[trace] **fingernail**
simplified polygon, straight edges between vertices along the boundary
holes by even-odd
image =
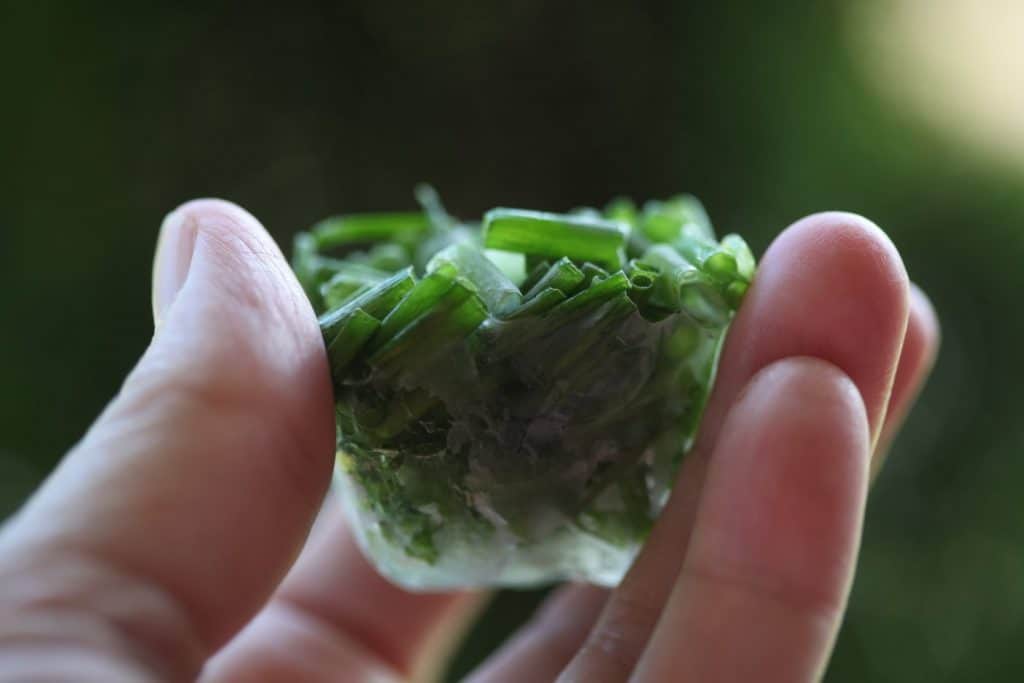
[[[177,210],[165,216],[161,227],[154,259],[152,282],[152,299],[154,326],[158,328],[185,282],[191,264],[196,238],[196,223],[191,214]]]

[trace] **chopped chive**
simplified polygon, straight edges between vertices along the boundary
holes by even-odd
[[[658,269],[659,274],[652,286],[652,291],[648,299],[651,304],[663,308],[675,311],[680,311],[683,307],[681,299],[681,289],[686,284],[701,280],[703,276],[696,266],[685,259],[672,246],[661,244],[650,248],[644,255],[644,261]]]
[[[716,282],[722,284],[727,284],[739,278],[738,266],[735,258],[730,254],[723,251],[717,251],[709,256],[704,263],[704,269],[710,278]]]
[[[321,286],[321,295],[326,309],[330,310],[338,308],[370,289],[372,285],[368,284],[363,280],[342,274],[337,274],[328,282]]]
[[[605,217],[600,210],[593,207],[583,206],[575,207],[568,212],[569,215],[584,218],[596,220],[603,220]]]
[[[431,227],[428,216],[421,212],[397,212],[395,213],[375,213],[355,214],[329,218],[315,225],[311,230],[317,249],[322,250],[343,246],[370,242],[390,240],[401,243],[413,243]]]
[[[526,277],[526,260],[524,255],[520,253],[494,249],[483,249],[484,253],[487,258],[499,268],[504,275],[516,285],[521,286]]]
[[[328,354],[334,382],[337,387],[343,383],[348,366],[360,350],[380,326],[380,321],[362,309],[356,309],[346,320],[328,347]]]
[[[673,242],[681,237],[709,241],[715,239],[711,223],[703,206],[696,198],[690,195],[679,195],[664,201],[649,201],[644,204],[642,225],[643,231],[653,242]]]
[[[683,234],[691,234],[706,239],[714,239],[715,232],[711,221],[702,202],[692,195],[682,194],[670,199],[668,203],[675,207],[680,214],[685,215]]]
[[[566,294],[558,289],[549,287],[529,299],[518,308],[511,312],[505,319],[510,320],[539,315],[558,305],[566,299]]]
[[[681,237],[673,242],[672,247],[695,267],[700,268],[704,267],[706,260],[715,254],[720,252],[716,245],[712,242],[691,237]]]
[[[344,266],[345,262],[341,260],[323,256],[318,253],[315,239],[310,233],[300,232],[295,236],[294,251],[292,265],[298,279],[316,311],[322,311],[324,307],[320,291],[321,285],[330,279],[335,272]]]
[[[398,244],[388,243],[373,246],[369,251],[353,254],[347,258],[347,262],[359,263],[369,267],[392,272],[401,268],[411,265],[409,250]]]
[[[562,257],[531,288],[523,297],[529,299],[546,289],[552,287],[561,291],[568,296],[573,294],[583,282],[585,277],[582,271],[567,258]]]
[[[568,325],[574,320],[595,310],[610,299],[628,290],[630,282],[623,272],[619,271],[603,280],[597,281],[588,288],[550,308],[540,319],[523,316],[508,320],[488,322],[483,328],[487,355],[496,360],[506,357],[526,347],[533,341]]]
[[[583,287],[589,287],[595,279],[603,279],[609,276],[609,272],[592,263],[588,262],[583,264],[581,270],[584,275]]]
[[[621,270],[602,280],[596,281],[589,288],[578,293],[556,307],[552,313],[565,314],[585,307],[592,303],[610,298],[619,293],[627,291],[630,286],[629,278]]]
[[[423,314],[398,332],[370,356],[369,362],[376,367],[392,365],[403,356],[408,357],[411,362],[421,367],[435,353],[453,341],[464,337],[474,330],[488,317],[486,307],[473,290],[459,278],[435,301],[433,309]]]
[[[432,227],[436,230],[442,231],[449,230],[458,223],[445,209],[435,188],[427,183],[418,183],[414,189],[414,196],[425,212]]]
[[[389,272],[384,271],[357,263],[343,262],[344,264],[327,282],[320,286],[320,292],[327,309],[331,310],[337,308],[355,296],[367,290],[390,276]]]
[[[400,331],[415,319],[428,312],[452,286],[456,273],[455,267],[449,263],[445,263],[416,283],[383,319],[381,327],[370,342],[371,350],[379,349]]]
[[[413,290],[415,282],[410,268],[407,268],[380,282],[339,308],[320,317],[319,322],[324,337],[328,344],[331,344],[347,320],[356,310],[361,309],[373,317],[381,319]]]
[[[631,269],[629,275],[632,288],[638,288],[649,289],[654,283],[659,273],[654,267],[645,267],[647,264],[631,264]]]
[[[479,232],[464,225],[457,225],[448,230],[435,232],[425,236],[421,242],[415,247],[413,262],[418,274],[426,272],[426,265],[435,254],[453,244],[467,244],[475,246],[479,245]]]
[[[712,286],[705,281],[700,281],[686,284],[681,288],[681,304],[680,311],[688,315],[702,325],[709,327],[723,326],[728,319],[729,311],[727,304],[726,294],[717,287]]]
[[[729,284],[725,292],[725,298],[731,307],[738,308],[749,286],[747,283],[741,280],[737,280]]]
[[[738,273],[740,277],[747,281],[752,279],[756,266],[755,260],[752,252],[743,238],[736,234],[728,234],[722,238],[720,244],[722,249],[733,256],[736,260]]]
[[[624,262],[624,248],[629,230],[626,224],[593,218],[513,209],[498,208],[490,210],[484,217],[484,246],[555,258],[567,257],[577,261],[591,260],[619,268]]]
[[[551,266],[551,262],[547,260],[543,260],[534,264],[530,269],[527,276],[520,286],[521,290],[525,292],[531,290],[549,270]]]
[[[318,284],[313,282],[315,275],[315,261],[318,257],[316,240],[309,232],[299,232],[294,236],[293,247],[292,266],[297,278],[307,292],[311,289],[311,285]]]
[[[444,264],[450,264],[455,267],[458,273],[474,285],[478,294],[491,312],[497,315],[504,315],[518,307],[522,300],[522,295],[518,287],[489,259],[477,248],[464,244],[457,244],[448,247],[435,255],[427,265],[428,274]]]
[[[724,295],[719,289],[718,280],[709,277],[668,245],[655,245],[644,256],[644,260],[657,267],[660,274],[648,299],[648,303],[657,307],[685,313],[702,325],[711,326],[724,324],[728,311]],[[724,262],[719,273],[728,271],[729,264]]]
[[[360,280],[367,284],[374,284],[384,280],[393,275],[394,270],[390,271],[375,267],[365,263],[357,262],[347,260],[339,262],[340,264],[336,269],[335,277],[344,276]]]
[[[605,217],[611,220],[625,223],[635,228],[638,223],[638,212],[635,203],[627,197],[615,197],[605,208],[604,213]]]
[[[629,292],[629,296],[645,318],[649,320],[657,320],[665,317],[661,308],[649,303],[650,297],[654,290],[654,285],[660,274],[655,270],[645,268],[634,262],[631,266],[631,271],[629,275],[631,286]]]
[[[532,272],[540,263],[549,264],[545,267],[550,267],[550,259],[547,258],[541,255],[529,253],[525,253],[526,267],[527,272]]]

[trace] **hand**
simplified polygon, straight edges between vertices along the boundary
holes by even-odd
[[[117,397],[39,491],[0,533],[0,680],[377,680],[429,676],[483,599],[479,593],[408,594],[382,580],[363,559],[332,503],[312,529],[331,477],[334,433],[326,355],[312,311],[277,247],[253,217],[231,204],[206,200],[185,204],[168,217],[162,229],[154,275],[155,338]],[[537,617],[474,675],[479,680],[517,681],[568,680],[809,680],[821,675],[849,592],[869,479],[929,369],[937,346],[938,326],[925,297],[910,287],[897,252],[879,230],[855,215],[822,213],[791,226],[770,248],[729,336],[698,444],[684,464],[683,478],[637,561],[619,588],[609,594],[593,587],[568,586],[555,593]]]

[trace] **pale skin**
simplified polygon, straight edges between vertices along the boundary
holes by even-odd
[[[181,206],[163,222],[154,271],[155,338],[120,392],[40,490],[0,531],[0,679],[40,681],[377,681],[429,679],[484,601],[483,593],[409,594],[384,581],[362,557],[327,492],[334,455],[330,376],[315,317],[280,251],[255,218],[226,201],[198,200]],[[470,678],[475,681],[812,681],[824,672],[849,594],[870,482],[931,367],[938,347],[938,324],[927,298],[909,282],[898,252],[878,227],[853,214],[829,213],[807,217],[785,230],[769,248],[729,335],[696,448],[682,467],[680,483],[633,568],[615,591],[575,585],[558,589],[532,620]]]

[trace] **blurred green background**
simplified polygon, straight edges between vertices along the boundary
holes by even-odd
[[[1024,282],[1024,116],[1015,133],[963,104],[979,102],[970,60],[995,40],[961,41],[930,13],[957,3],[887,2],[705,2],[583,3],[365,0],[310,6],[205,3],[189,10],[169,3],[5,3],[0,11],[0,321],[0,518],[14,510],[113,395],[151,335],[148,268],[161,216],[187,197],[218,195],[245,205],[286,245],[292,233],[333,212],[413,207],[413,183],[429,179],[455,212],[469,217],[497,204],[561,210],[627,193],[639,199],[689,191],[701,196],[720,229],[742,232],[759,254],[780,229],[808,212],[841,207],[878,221],[900,248],[912,276],[931,295],[944,325],[943,349],[934,375],[871,496],[861,564],[828,681],[1010,681],[1024,673],[1024,518],[1019,491],[1024,480],[1022,317],[1011,303]],[[488,612],[454,666],[464,670],[530,612],[538,594],[505,593]],[[964,68],[932,65],[884,48],[935,45]],[[1005,61],[1021,70],[994,74],[994,86],[1024,83],[1024,43]],[[934,101],[902,95],[939,94]]]

